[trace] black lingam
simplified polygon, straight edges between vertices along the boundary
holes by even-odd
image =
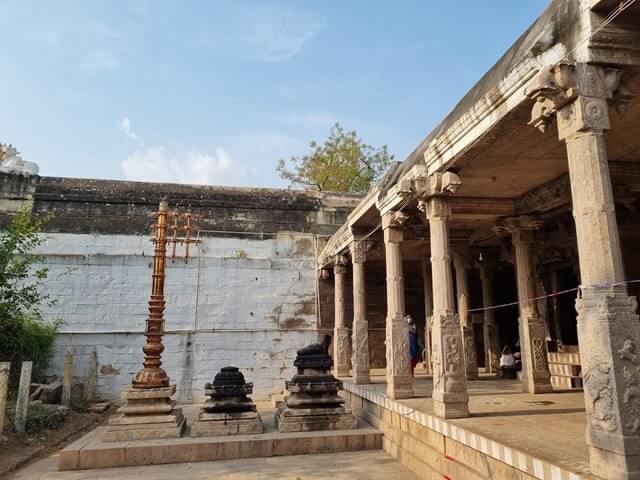
[[[247,395],[252,394],[253,384],[245,382],[245,378],[237,367],[228,366],[221,369],[212,383],[205,383],[205,394],[210,397],[205,402],[197,420],[193,425],[191,431],[191,436],[202,436],[259,433],[263,432],[263,426],[255,405]]]
[[[244,376],[237,367],[230,366],[222,368],[220,372],[215,376],[213,383],[205,383],[205,394],[210,397],[205,402],[203,406],[203,411],[210,413],[219,413],[242,412],[256,411],[256,405],[246,396],[251,394],[253,389],[253,384],[245,382]]]
[[[344,400],[338,395],[338,391],[342,389],[342,383],[329,372],[333,362],[328,353],[330,337],[326,336],[322,344],[315,343],[298,350],[294,365],[298,369],[291,381],[286,381],[286,388],[290,393],[277,411],[275,417],[280,432],[347,429],[356,428],[356,419],[343,407]]]

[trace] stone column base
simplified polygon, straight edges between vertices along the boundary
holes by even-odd
[[[438,401],[434,399],[433,406],[435,415],[444,419],[464,418],[469,416],[468,401],[458,402],[444,402]]]
[[[259,414],[255,411],[227,413],[208,413],[202,410],[191,428],[191,437],[197,437],[263,433],[263,425]]]
[[[356,384],[366,384],[370,383],[370,370],[369,357],[368,334],[368,321],[360,319],[354,319],[353,325],[352,344],[352,370],[353,382]]]
[[[123,414],[111,419],[101,439],[106,442],[140,440],[164,438],[178,438],[182,435],[185,425],[185,420],[180,409],[175,408],[175,401],[171,400],[171,396],[176,392],[175,384],[168,387],[145,389],[126,387],[122,393],[122,397],[126,400],[126,404],[117,411]]]
[[[357,420],[346,407],[316,408],[291,408],[284,403],[275,413],[275,422],[277,427],[280,432],[293,432],[308,431],[331,430],[344,430],[357,428]]]
[[[388,317],[386,329],[386,369],[387,397],[394,399],[404,399],[413,397],[413,377],[411,371],[410,354],[408,340],[408,325],[404,318],[404,315],[401,314],[394,317]]]
[[[412,376],[410,377],[410,381],[408,381],[405,375],[397,377],[387,375],[387,396],[392,399],[406,399],[414,397]]]
[[[334,375],[337,377],[346,377],[350,376],[349,353],[349,330],[346,328],[337,328],[334,330],[335,336],[334,343]]]

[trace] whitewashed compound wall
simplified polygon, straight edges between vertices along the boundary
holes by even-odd
[[[292,363],[297,349],[317,339],[315,312],[316,290],[314,239],[310,234],[280,233],[268,239],[205,238],[199,247],[192,248],[193,257],[185,264],[183,259],[168,262],[166,288],[167,299],[163,365],[178,389],[177,399],[182,402],[202,401],[204,383],[210,381],[220,368],[227,365],[240,366],[248,381],[254,382],[254,399],[267,399],[270,394],[282,392],[284,380],[295,373]],[[61,371],[65,351],[73,351],[76,368],[76,379],[88,383],[95,382],[98,396],[108,399],[117,399],[121,390],[141,367],[143,336],[151,278],[152,244],[147,236],[50,234],[39,252],[50,271],[45,287],[58,303],[46,310],[47,319],[62,319],[56,355],[50,369],[52,373]]]

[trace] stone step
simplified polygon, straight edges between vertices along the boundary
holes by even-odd
[[[558,364],[580,365],[580,353],[558,352],[548,352],[548,363]]]
[[[583,385],[582,378],[578,376],[567,376],[551,375],[550,379],[552,386],[556,388],[569,389],[582,389]]]
[[[99,427],[65,448],[59,453],[58,470],[76,470],[160,464],[226,460],[244,458],[296,455],[382,449],[383,433],[360,420],[358,429],[286,433],[281,433],[276,430],[273,418],[273,412],[265,412],[261,415],[264,420],[265,431],[261,434],[238,435],[194,438],[187,436],[181,438],[169,439],[114,442],[103,442],[101,438],[106,427]]]
[[[581,366],[577,365],[563,364],[549,363],[549,370],[552,375],[560,376],[575,377],[579,377],[581,373]]]

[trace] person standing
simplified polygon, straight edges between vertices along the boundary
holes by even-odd
[[[421,344],[420,339],[417,332],[417,327],[414,321],[410,315],[407,315],[406,317],[409,328],[409,333],[408,337],[409,345],[409,350],[411,363],[412,375],[414,375],[415,368],[418,363],[422,361],[422,354],[423,348]]]

